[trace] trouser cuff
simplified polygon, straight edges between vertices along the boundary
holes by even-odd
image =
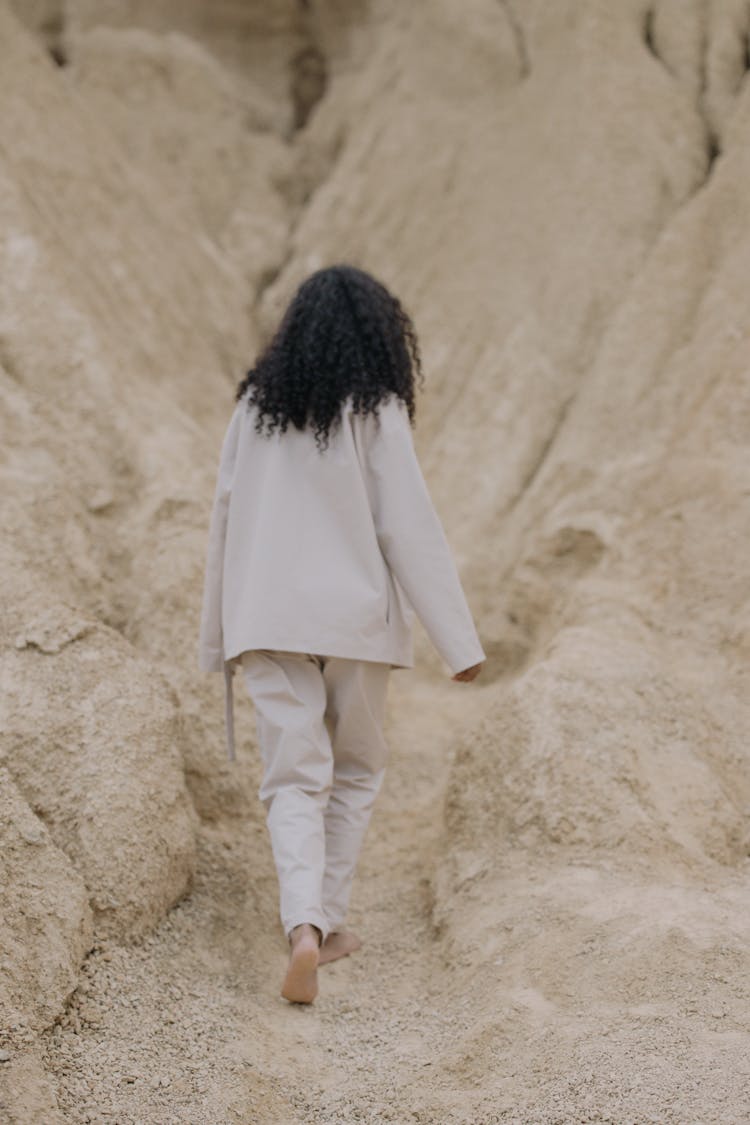
[[[324,915],[312,911],[308,911],[290,921],[284,922],[284,929],[288,940],[292,930],[298,925],[306,923],[316,926],[321,932],[321,945],[328,935],[331,929]]]

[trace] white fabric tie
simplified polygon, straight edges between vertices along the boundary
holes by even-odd
[[[224,661],[225,695],[225,712],[226,746],[229,761],[236,761],[234,734],[233,691],[233,677],[235,666],[232,661]]]

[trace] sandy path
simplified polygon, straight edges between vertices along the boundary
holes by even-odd
[[[482,698],[478,685],[431,683],[417,671],[392,676],[388,727],[391,761],[361,860],[350,920],[367,945],[360,953],[320,969],[320,996],[311,1008],[289,1006],[278,994],[286,954],[276,917],[276,890],[263,823],[232,823],[202,828],[199,870],[193,891],[139,947],[99,946],[86,961],[86,992],[78,994],[70,1008],[70,1024],[46,1035],[46,1066],[58,1077],[60,1106],[69,1121],[168,1122],[264,1122],[402,1121],[412,1099],[423,1104],[436,1056],[469,1021],[441,1003],[443,970],[432,936],[430,876],[437,835],[441,830],[441,801],[453,730]],[[444,1113],[411,1120],[450,1120]]]
[[[305,1125],[363,1122],[547,1125],[587,1122],[621,1125],[750,1122],[750,1066],[747,1053],[750,988],[747,972],[748,872],[730,869],[700,886],[695,879],[632,864],[626,870],[589,854],[516,855],[479,865],[444,902],[447,921],[432,901],[443,823],[442,805],[451,753],[461,727],[475,719],[487,698],[480,685],[454,685],[417,670],[392,676],[387,731],[393,755],[360,863],[350,919],[367,944],[358,954],[320,969],[320,995],[312,1007],[290,1006],[278,996],[286,955],[276,916],[276,885],[262,819],[203,826],[195,888],[143,945],[98,947],[85,963],[85,986],[69,1009],[69,1024],[45,1035],[46,1065],[55,1078],[64,1119],[73,1122]]]

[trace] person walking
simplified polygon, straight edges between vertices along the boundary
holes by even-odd
[[[472,682],[486,659],[446,536],[428,491],[414,448],[415,392],[424,383],[418,342],[412,321],[397,298],[371,274],[345,263],[316,270],[298,287],[274,335],[236,388],[235,405],[222,445],[209,527],[199,642],[199,669],[224,673],[227,753],[235,759],[232,678],[238,668],[253,703],[262,771],[260,789],[279,885],[279,913],[290,951],[280,995],[292,1002],[311,1003],[318,993],[317,967],[357,950],[362,942],[344,927],[356,864],[390,753],[383,729],[390,670],[414,667],[412,631],[415,613],[456,682]]]

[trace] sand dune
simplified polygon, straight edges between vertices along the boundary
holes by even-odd
[[[739,1123],[750,1119],[749,941],[750,355],[745,291],[750,258],[750,4],[745,0],[532,0],[207,3],[0,2],[0,356],[2,539],[0,828],[0,1120],[16,1123],[347,1123]],[[412,312],[423,346],[427,388],[418,405],[417,449],[457,559],[489,661],[475,684],[453,684],[419,628],[417,669],[393,675],[387,731],[393,757],[363,854],[351,913],[364,950],[321,970],[321,995],[308,1011],[288,1007],[277,994],[286,952],[276,914],[275,877],[260,806],[252,705],[237,700],[238,767],[225,765],[220,683],[195,671],[199,600],[216,456],[236,383],[298,281],[316,266],[347,258],[383,277]]]

